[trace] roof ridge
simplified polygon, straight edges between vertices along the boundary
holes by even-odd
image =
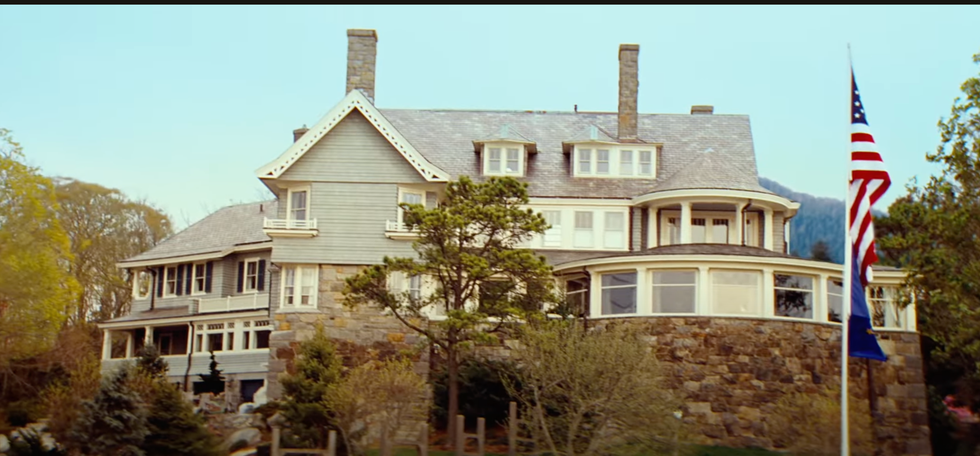
[[[383,112],[391,111],[443,112],[464,113],[484,113],[507,114],[545,114],[578,115],[618,115],[618,112],[612,111],[565,111],[502,109],[498,110],[492,109],[447,108],[446,108],[377,108]],[[701,114],[679,113],[646,113],[640,112],[637,116],[670,116],[708,118],[714,117],[748,117],[748,114],[740,114],[734,113],[705,115]]]

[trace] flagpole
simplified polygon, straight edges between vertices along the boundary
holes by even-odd
[[[848,83],[847,136],[847,143],[846,154],[847,190],[845,194],[845,240],[842,307],[841,312],[841,416],[841,456],[849,456],[848,397],[849,320],[852,303],[852,243],[850,231],[851,222],[850,217],[851,161],[851,108],[852,84]],[[853,75],[850,43],[848,43],[848,79],[852,79]]]

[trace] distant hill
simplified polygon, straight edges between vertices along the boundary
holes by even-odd
[[[812,246],[819,240],[823,240],[830,248],[830,253],[833,260],[838,263],[843,263],[844,251],[844,214],[845,202],[841,199],[818,197],[804,193],[796,192],[772,180],[760,177],[759,182],[765,188],[779,195],[800,203],[800,208],[796,216],[791,219],[790,226],[790,254],[809,259]],[[875,217],[885,216],[883,212],[874,210]]]

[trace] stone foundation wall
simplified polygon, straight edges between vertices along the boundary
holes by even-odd
[[[399,354],[412,353],[416,373],[428,380],[428,348],[420,344],[420,337],[392,316],[384,315],[378,308],[366,305],[352,311],[343,307],[343,292],[345,278],[357,275],[365,266],[337,265],[320,265],[317,312],[285,312],[277,311],[273,317],[275,328],[270,337],[270,350],[269,371],[266,386],[270,400],[281,398],[282,390],[279,375],[285,372],[291,372],[300,342],[311,338],[315,331],[315,325],[322,324],[327,336],[335,341],[347,367],[359,365],[373,357],[382,359]],[[417,434],[415,425],[428,420],[426,415],[415,419],[420,423],[410,423],[403,432],[413,437]],[[428,396],[421,405],[425,414],[428,410]]]
[[[793,419],[773,416],[774,403],[786,394],[796,392],[814,394],[828,386],[840,386],[840,329],[830,325],[764,320],[726,318],[671,318],[598,319],[590,323],[599,327],[628,321],[642,324],[660,361],[665,364],[668,386],[687,398],[685,414],[696,428],[703,443],[729,446],[774,448],[775,444],[767,431],[767,422],[772,419]],[[879,332],[880,345],[889,358],[887,362],[871,361],[879,414],[874,431],[878,448],[888,455],[931,455],[924,379],[918,334],[913,333]],[[867,401],[867,379],[866,360],[852,357],[849,364],[849,386],[852,396]]]

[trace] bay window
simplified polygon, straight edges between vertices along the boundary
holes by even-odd
[[[715,314],[746,315],[761,315],[762,289],[761,273],[757,271],[717,270],[711,270],[712,306]]]
[[[698,270],[685,271],[679,270],[677,271],[652,271],[652,305],[653,313],[695,313],[697,298],[697,280]]]

